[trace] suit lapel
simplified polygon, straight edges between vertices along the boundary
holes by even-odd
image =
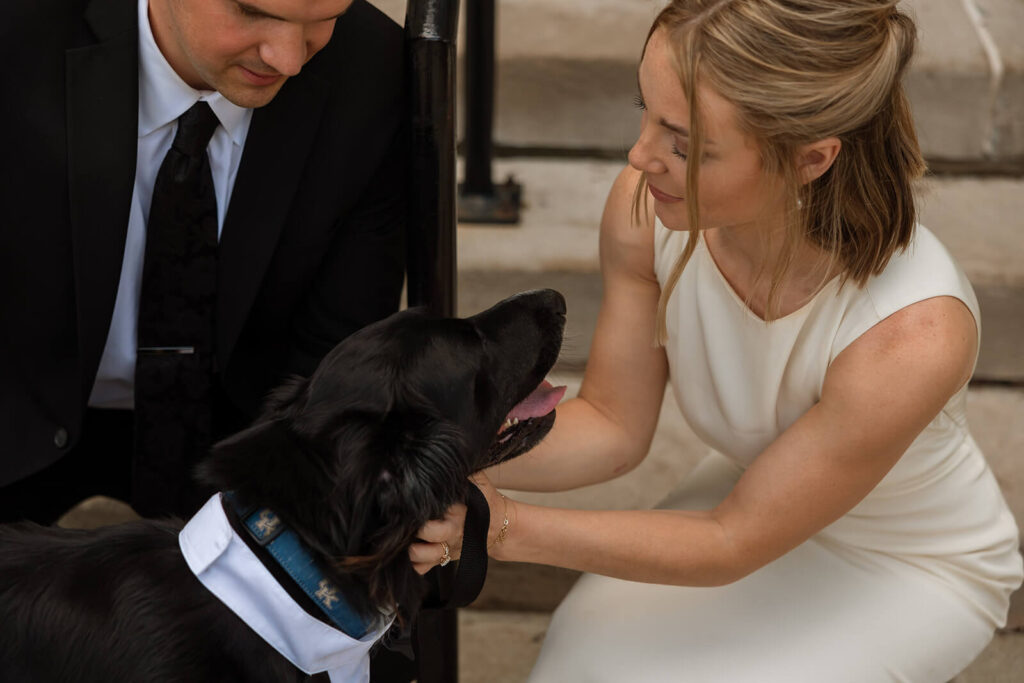
[[[320,123],[327,96],[325,84],[313,73],[304,73],[289,80],[270,104],[254,111],[221,236],[218,267],[219,272],[217,313],[217,352],[221,367],[225,367],[253,303],[287,218]]]
[[[69,185],[81,352],[84,358],[99,361],[114,306],[126,238],[135,171],[138,121],[138,43],[137,4],[127,1],[93,0],[85,15],[97,39],[97,44],[67,51]],[[255,298],[297,190],[328,97],[323,81],[310,72],[289,80],[271,103],[254,112],[222,233],[219,253],[218,328],[217,355],[224,368]]]
[[[87,9],[86,18],[98,40],[96,44],[67,51],[66,62],[69,193],[76,287],[78,294],[78,321],[80,350],[86,362],[98,362],[106,339],[117,290],[128,224],[136,161],[138,93],[138,48],[137,5],[133,2],[100,2],[96,0]]]

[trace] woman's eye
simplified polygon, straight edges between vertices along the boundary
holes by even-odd
[[[633,100],[634,106],[642,111],[646,110],[646,106],[644,100],[639,94],[635,95]]]
[[[672,153],[683,160],[687,160],[687,154],[679,150],[677,146],[674,143],[672,146]]]

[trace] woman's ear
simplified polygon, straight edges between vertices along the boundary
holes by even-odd
[[[801,183],[806,184],[816,179],[825,173],[835,161],[841,149],[841,141],[836,137],[830,137],[799,147],[797,163]]]

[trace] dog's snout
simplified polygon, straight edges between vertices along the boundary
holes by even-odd
[[[540,365],[550,365],[558,355],[566,322],[566,302],[562,294],[552,289],[538,289],[517,294],[468,319],[486,340],[504,340],[497,346],[503,349],[502,353],[520,356],[525,364],[533,365],[535,360],[540,359]],[[517,340],[509,346],[505,344],[507,340]]]

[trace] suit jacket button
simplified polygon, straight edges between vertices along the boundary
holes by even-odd
[[[54,432],[53,442],[56,447],[61,449],[65,448],[68,442],[68,431],[62,427],[57,429],[55,433]]]

